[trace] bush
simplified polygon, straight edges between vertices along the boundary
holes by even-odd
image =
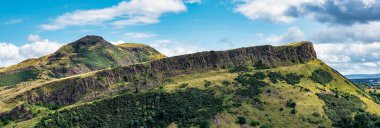
[[[189,84],[188,83],[184,83],[180,85],[180,88],[186,88]]]
[[[225,80],[221,83],[226,86],[227,86],[231,84],[231,82],[226,80]]]
[[[229,72],[231,73],[244,72],[249,72],[252,70],[247,67],[243,66],[237,66],[235,67],[229,68]]]
[[[252,121],[251,121],[250,125],[254,127],[257,126],[261,125],[260,124],[260,122],[255,120],[254,120]]]
[[[211,125],[208,121],[203,121],[203,122],[199,124],[199,128],[210,128],[210,124]]]
[[[318,69],[313,72],[311,77],[310,77],[312,81],[316,82],[314,83],[319,83],[323,85],[327,85],[326,84],[331,82],[333,79],[332,75],[328,72],[324,70],[320,69]]]
[[[315,117],[320,117],[321,115],[317,112],[315,112],[311,115]]]
[[[295,108],[294,108],[289,112],[292,114],[296,114],[297,112]]]
[[[254,76],[251,77],[257,78],[255,79],[261,80],[265,79],[266,75],[262,72],[258,72],[252,75]]]
[[[287,83],[291,85],[299,84],[300,83],[300,79],[304,77],[302,75],[298,75],[295,73],[289,73],[291,74],[286,74],[284,78]]]
[[[206,88],[212,85],[212,82],[207,80],[204,80],[204,84],[205,88]]]
[[[247,118],[243,116],[239,116],[239,118],[238,116],[236,122],[239,124],[246,124],[247,119],[245,119]]]
[[[296,103],[291,99],[287,101],[286,106],[290,108],[295,108],[296,107]]]
[[[270,72],[268,75],[269,78],[272,83],[277,83],[279,79],[280,80],[284,79],[284,78],[281,73],[275,72]]]

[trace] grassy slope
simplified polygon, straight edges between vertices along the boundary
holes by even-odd
[[[247,117],[247,121],[249,124],[251,120],[259,120],[263,124],[272,124],[276,127],[282,127],[286,126],[291,127],[304,127],[331,126],[331,122],[325,114],[323,108],[324,102],[315,95],[317,93],[329,93],[328,90],[336,88],[340,90],[354,95],[360,98],[364,102],[367,107],[366,111],[380,115],[380,105],[375,103],[367,97],[368,95],[350,83],[347,83],[344,77],[334,72],[331,68],[320,61],[316,60],[308,63],[292,66],[273,68],[275,69],[259,70],[255,70],[252,72],[266,72],[273,71],[280,72],[284,74],[293,72],[295,73],[304,75],[306,77],[301,79],[301,83],[294,86],[287,84],[284,82],[280,82],[276,84],[271,83],[267,77],[265,81],[271,84],[263,88],[264,92],[260,95],[260,99],[266,103],[262,106],[258,107],[246,102],[242,104],[242,106],[238,108],[234,108],[219,114],[212,119],[212,126],[215,127],[219,125],[223,127],[241,127],[235,123],[237,116],[243,116]],[[204,80],[208,80],[212,82],[212,86],[223,86],[222,81],[227,80],[232,81],[239,74],[235,73],[229,73],[225,70],[221,70],[217,71],[211,71],[206,73],[202,73],[178,76],[172,78],[174,82],[171,83],[164,86],[164,89],[168,91],[173,91],[178,88],[183,83],[188,83],[188,86],[197,88],[204,89]],[[325,69],[333,75],[334,80],[325,86],[313,82],[308,78],[314,70],[319,68]],[[285,107],[285,103],[290,99],[294,100],[297,104],[297,115],[290,115],[290,108]],[[15,123],[7,126],[12,126],[16,125],[19,126],[27,124],[35,124],[39,119],[34,119],[15,124]],[[315,112],[321,114],[321,117],[315,117],[311,115]],[[310,92],[300,91],[301,87],[311,90]],[[67,107],[71,107],[83,104],[84,103],[79,103]],[[221,94],[227,97],[233,96],[230,94]],[[285,109],[283,111],[279,111],[280,107]],[[40,118],[45,114],[42,114],[36,118]],[[266,92],[270,89],[270,93]],[[173,123],[173,127],[177,124]]]
[[[84,48],[83,49],[80,57],[76,55],[78,54],[73,52],[74,48],[68,44],[64,46],[59,50],[61,54],[65,54],[60,59],[50,62],[47,59],[55,54],[52,54],[35,59],[30,59],[11,66],[0,69],[0,73],[13,71],[17,71],[21,70],[20,74],[18,72],[2,76],[0,76],[0,87],[3,86],[13,85],[35,78],[38,74],[34,75],[30,75],[29,70],[22,72],[27,68],[34,68],[40,70],[41,75],[38,76],[41,78],[51,78],[47,76],[51,71],[51,69],[61,68],[64,67],[68,69],[72,67],[77,64],[82,64],[81,68],[85,66],[96,69],[102,69],[107,68],[111,66],[117,66],[126,62],[122,62],[121,60],[129,59],[133,62],[137,60],[147,61],[152,60],[160,59],[166,57],[166,56],[160,53],[151,47],[143,44],[133,43],[127,43],[123,44],[117,45],[109,49],[102,47],[94,50],[94,47]],[[140,48],[145,50],[148,52],[138,52],[127,50],[122,48]]]
[[[331,68],[320,61],[314,61],[306,64],[296,65],[295,66],[283,67],[267,70],[256,70],[253,72],[264,71],[262,72],[277,71],[283,73],[289,73],[296,72],[294,73],[305,75],[305,78],[301,79],[301,83],[296,85],[296,87],[282,82],[275,84],[271,83],[268,79],[264,80],[271,85],[263,88],[264,92],[260,95],[260,99],[266,103],[263,107],[265,110],[260,110],[254,107],[250,104],[245,103],[239,108],[222,113],[213,120],[213,126],[232,127],[241,127],[235,121],[237,117],[242,115],[247,117],[249,124],[251,120],[259,120],[263,124],[272,124],[276,127],[308,127],[327,126],[331,126],[331,122],[325,114],[323,108],[324,102],[318,98],[319,97],[314,94],[323,92],[326,90],[336,88],[359,97],[364,102],[367,107],[366,111],[380,115],[380,110],[379,112],[380,105],[375,103],[367,97],[367,94],[362,95],[363,92],[352,84],[351,83],[347,84],[342,76],[333,72]],[[174,83],[165,86],[166,90],[170,91],[178,88],[181,83],[189,83],[190,87],[204,88],[204,80],[212,81],[215,86],[219,86],[223,80],[228,80],[232,81],[238,75],[235,73],[229,73],[224,70],[220,71],[215,71],[207,73],[189,75],[185,76],[180,76],[173,78]],[[322,85],[315,83],[308,78],[316,68],[323,68],[333,74],[334,80],[325,87]],[[297,104],[297,112],[296,116],[289,115],[290,109],[285,107],[286,101],[290,99],[294,100]],[[300,86],[312,90],[309,92],[300,91]],[[311,115],[315,112],[322,114],[321,118],[318,118]],[[267,90],[270,89],[272,93],[266,93],[265,90]],[[285,109],[283,111],[279,111],[280,107]],[[314,122],[322,122],[320,123],[313,123]],[[237,114],[230,114],[232,113],[239,113]]]

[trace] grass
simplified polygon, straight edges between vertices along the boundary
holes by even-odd
[[[25,70],[27,71],[23,71],[11,74],[0,76],[0,86],[8,86],[17,84],[28,80],[32,80],[36,78],[38,74],[36,71],[32,70]]]

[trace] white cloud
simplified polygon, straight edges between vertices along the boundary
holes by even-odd
[[[9,25],[12,24],[16,24],[21,23],[24,21],[21,19],[13,19],[11,20],[10,20],[6,22],[5,23],[5,24]]]
[[[360,74],[365,73],[363,74],[379,73],[380,67],[380,55],[380,42],[374,42],[372,43],[332,43],[314,44],[314,46],[318,56],[318,58],[322,60],[344,74]]]
[[[252,20],[256,20],[261,19],[273,22],[277,22],[288,23],[294,21],[295,17],[293,16],[288,15],[287,12],[290,8],[290,7],[297,6],[301,6],[302,4],[309,3],[313,3],[320,2],[320,0],[234,0],[238,2],[237,6],[234,11],[242,14],[248,18]]]
[[[152,38],[158,36],[157,34],[152,33],[148,33],[134,32],[130,32],[123,34],[128,38],[141,39]]]
[[[175,41],[169,40],[157,40],[150,44],[150,46],[151,46],[157,50],[165,55],[170,56],[175,56],[180,55],[193,53],[203,51],[203,49],[198,47],[193,46],[186,44]]]
[[[380,22],[371,22],[367,24],[355,24],[351,26],[329,26],[320,30],[313,34],[313,40],[314,40],[319,43],[342,43],[342,42],[346,43],[350,43],[361,42],[365,43],[380,42]]]
[[[281,35],[271,35],[267,36],[261,33],[255,35],[254,37],[259,39],[263,39],[265,41],[263,42],[268,42],[273,45],[281,45],[288,44],[294,42],[304,41],[306,39],[305,36],[304,32],[302,31],[297,27],[292,27],[288,29],[287,32],[286,32]]]
[[[203,0],[184,0],[185,3],[195,4],[194,3],[200,4],[202,1]]]
[[[120,40],[118,41],[112,41],[109,43],[115,44],[113,45],[117,45],[127,43],[127,42]]]
[[[56,18],[53,23],[41,25],[42,29],[49,30],[53,30],[60,29],[64,28],[68,26],[75,26],[96,25],[105,23],[109,23],[118,27],[122,27],[127,25],[146,24],[150,24],[159,22],[159,18],[164,14],[169,13],[178,13],[184,11],[186,11],[186,7],[182,1],[182,0],[133,0],[129,1],[121,1],[118,5],[101,9],[83,10],[78,10],[74,12],[64,14]]]
[[[28,36],[28,40],[32,42],[36,42],[41,40],[39,35],[31,34],[29,35]]]
[[[43,40],[37,35],[32,35],[32,34],[28,36],[28,40],[31,42],[19,47],[14,45],[10,43],[0,43],[0,62],[1,60],[0,67],[2,67],[9,66],[17,63],[27,59],[40,57],[54,52],[59,49],[62,45],[62,44],[52,41],[47,40],[49,39],[43,39]]]

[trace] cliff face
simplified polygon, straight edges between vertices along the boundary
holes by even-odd
[[[216,51],[204,52],[161,59],[141,64],[136,64],[122,67],[118,67],[108,70],[99,71],[95,73],[62,80],[49,83],[22,94],[17,97],[20,100],[25,100],[31,103],[41,101],[44,103],[54,103],[60,105],[68,105],[83,100],[89,100],[112,93],[116,93],[121,90],[125,90],[137,88],[141,89],[155,87],[161,85],[164,81],[170,77],[182,74],[196,73],[227,68],[237,66],[253,66],[259,62],[269,67],[286,66],[304,63],[312,60],[317,59],[312,43],[308,42],[304,42],[294,45],[274,47],[269,45],[243,48],[225,51]],[[111,87],[111,85],[128,83],[128,86],[116,87]]]

